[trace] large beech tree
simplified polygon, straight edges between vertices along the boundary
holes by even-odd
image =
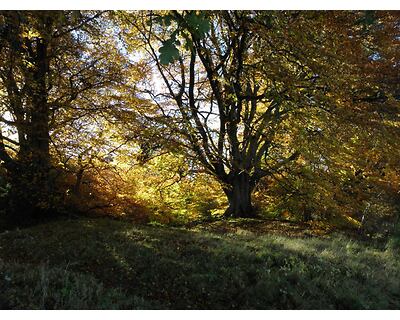
[[[386,35],[382,37],[393,41],[396,28],[395,15],[385,14],[386,20],[381,20],[361,12],[247,12],[231,11],[202,13],[186,11],[144,14],[141,20],[137,14],[125,19],[140,32],[147,52],[164,85],[165,91],[147,90],[157,108],[156,114],[148,114],[154,123],[162,124],[164,138],[182,147],[221,183],[229,202],[226,215],[244,217],[253,216],[255,212],[251,201],[252,192],[261,178],[281,172],[291,162],[301,157],[300,148],[289,141],[293,140],[285,130],[291,122],[301,120],[303,124],[319,131],[311,117],[307,118],[308,113],[334,121],[348,117],[351,112],[359,113],[366,110],[365,105],[368,99],[372,102],[377,94],[374,73],[366,70],[366,66],[374,60],[374,47],[370,24],[384,25]]]
[[[96,94],[100,89],[110,85],[119,79],[117,69],[110,58],[114,53],[106,55],[106,39],[101,39],[104,35],[104,22],[100,22],[104,12],[47,11],[0,11],[0,159],[9,174],[12,189],[10,206],[15,215],[21,215],[21,219],[29,218],[29,213],[48,208],[50,191],[54,190],[51,174],[51,134],[56,128],[80,117],[83,111],[73,114],[75,110],[86,110],[93,113],[87,94]]]

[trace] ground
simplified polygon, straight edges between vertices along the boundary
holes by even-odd
[[[200,224],[176,228],[159,225],[136,225],[131,222],[114,220],[109,218],[85,218],[81,217],[50,222],[21,230],[0,232],[0,308],[7,309],[400,309],[400,257],[396,248],[386,244],[375,245],[334,233],[327,227],[316,224],[298,225],[290,222],[268,221],[243,219]]]

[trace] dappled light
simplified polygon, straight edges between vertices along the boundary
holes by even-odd
[[[217,234],[204,231],[191,231],[161,227],[143,226],[135,227],[122,222],[100,219],[89,220],[79,219],[41,225],[28,230],[2,234],[0,238],[1,256],[5,259],[9,258],[18,259],[19,264],[33,265],[45,261],[46,277],[51,277],[51,273],[61,269],[70,277],[82,277],[78,284],[83,287],[93,279],[86,275],[88,271],[97,279],[95,284],[110,293],[136,299],[140,304],[126,304],[127,299],[118,299],[111,305],[102,302],[100,296],[90,297],[99,304],[87,304],[91,308],[175,308],[192,309],[205,308],[212,309],[227,308],[264,309],[277,308],[312,309],[359,308],[397,308],[396,295],[399,289],[398,277],[399,267],[398,256],[393,252],[353,241],[343,236],[333,235],[328,238],[301,239],[270,235],[259,236],[233,233]],[[1,300],[10,302],[10,307],[26,308],[23,302],[35,304],[35,300],[22,300],[19,291],[9,296],[14,285],[23,286],[21,267],[14,268],[2,264],[1,272],[10,279],[5,285]],[[44,297],[48,308],[56,308],[60,302],[54,297]],[[32,286],[40,286],[40,278],[25,279]],[[48,229],[53,232],[44,234]],[[37,250],[30,250],[33,245]],[[57,285],[51,281],[50,286]]]
[[[400,15],[398,11],[210,11],[188,10],[140,11],[0,11],[0,309],[398,309],[400,305],[400,85]]]

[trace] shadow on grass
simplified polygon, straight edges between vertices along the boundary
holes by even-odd
[[[250,234],[220,234],[180,229],[134,225],[108,219],[79,219],[47,224],[28,229],[0,234],[0,253],[4,260],[33,265],[46,264],[93,276],[107,288],[123,290],[127,295],[137,296],[151,302],[146,308],[187,309],[399,309],[399,269],[398,257],[385,251],[380,251],[343,238],[333,239],[293,239],[276,236],[257,236]]]

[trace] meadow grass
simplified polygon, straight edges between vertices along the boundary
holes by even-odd
[[[25,229],[0,233],[0,307],[4,309],[93,309],[396,309],[400,308],[400,261],[397,246],[376,246],[340,235],[302,238],[267,234],[258,235],[250,231],[238,228],[235,232],[219,233],[193,229],[138,225],[106,218],[91,219],[81,218],[52,222]]]

